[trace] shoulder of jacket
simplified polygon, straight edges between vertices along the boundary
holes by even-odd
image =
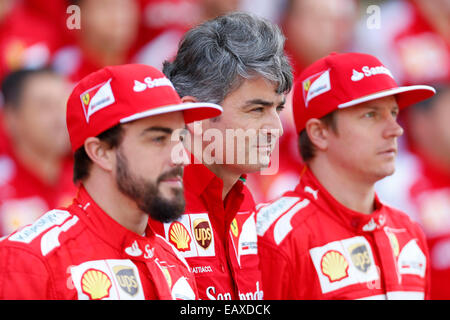
[[[422,229],[418,221],[415,220],[410,216],[406,213],[398,209],[385,205],[385,207],[391,219],[398,227],[402,227],[407,229],[411,232],[415,232],[413,233],[417,236],[425,237]]]
[[[311,200],[300,196],[301,195],[295,196],[292,194],[288,194],[267,204],[262,204],[257,207],[256,223],[257,233],[259,237],[269,238],[278,245],[290,234],[294,227],[300,224],[309,216],[311,205]],[[294,216],[295,218],[295,226],[292,223]]]
[[[1,239],[0,244],[7,247],[26,248],[26,251],[32,252],[39,256],[45,257],[55,249],[61,246],[59,237],[61,233],[66,232],[78,222],[80,218],[66,210],[58,209],[54,209],[44,214],[32,224],[23,227],[11,234]]]

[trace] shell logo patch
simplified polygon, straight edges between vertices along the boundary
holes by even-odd
[[[368,250],[365,244],[363,243],[356,243],[358,244],[351,245],[349,248],[351,259],[353,263],[357,269],[363,272],[367,272],[368,270],[372,264],[371,258],[370,258]]]
[[[186,229],[183,224],[177,221],[173,223],[172,223],[169,229],[169,241],[179,250],[183,252],[185,251],[189,251],[190,249],[191,238],[188,231]]]
[[[97,300],[105,298],[109,296],[109,292],[111,288],[112,284],[108,276],[103,272],[99,270],[95,269],[89,269],[82,275],[81,282],[81,287],[83,292],[88,295],[91,300]]]
[[[323,274],[327,276],[330,282],[340,281],[348,276],[348,271],[349,265],[347,261],[343,255],[339,252],[334,250],[329,250],[331,251],[326,252],[322,258],[321,263],[321,269]]]
[[[199,245],[205,249],[207,249],[210,245],[212,241],[212,230],[209,223],[207,219],[198,218],[200,219],[195,219],[193,222],[194,235],[196,240]]]

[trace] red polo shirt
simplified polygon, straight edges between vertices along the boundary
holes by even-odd
[[[161,234],[183,254],[195,275],[199,293],[200,299],[262,299],[263,295],[260,277],[255,218],[253,212],[254,202],[251,194],[245,185],[245,176],[238,180],[223,201],[222,197],[223,181],[202,164],[190,164],[184,170],[184,184],[186,203],[185,213],[175,222],[163,224],[153,221],[151,223],[155,231]]]

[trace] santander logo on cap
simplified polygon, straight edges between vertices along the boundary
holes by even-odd
[[[394,79],[394,78],[390,70],[383,66],[370,67],[366,65],[361,68],[362,72],[356,71],[358,70],[353,69],[352,72],[351,80],[355,82],[360,80],[364,78],[364,77],[368,77],[379,74],[386,74],[390,76],[390,77]]]
[[[133,91],[136,92],[141,92],[147,89],[156,87],[165,86],[169,86],[173,88],[173,86],[170,80],[164,77],[152,79],[151,77],[146,77],[144,80],[145,83],[135,80],[134,81]]]

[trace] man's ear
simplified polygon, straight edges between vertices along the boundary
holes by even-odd
[[[307,132],[309,138],[313,144],[318,150],[325,151],[327,150],[329,141],[328,141],[330,133],[330,128],[322,121],[316,118],[312,118],[307,121],[305,128]]]
[[[84,145],[85,150],[87,155],[92,161],[94,163],[98,166],[104,170],[108,171],[112,171],[115,166],[115,153],[112,148],[110,148],[107,144],[96,137],[90,137],[85,140]]]
[[[198,102],[198,99],[192,96],[183,96],[181,99],[182,102],[185,103],[194,103]]]

